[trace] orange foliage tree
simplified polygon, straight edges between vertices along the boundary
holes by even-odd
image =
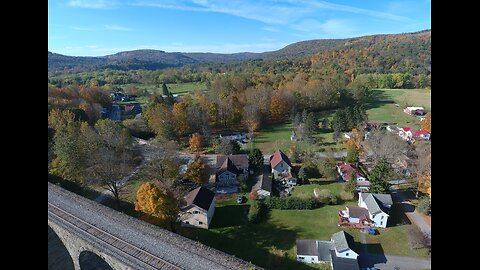
[[[173,192],[166,186],[155,180],[152,180],[141,185],[137,191],[136,195],[135,210],[142,213],[141,219],[153,224],[159,225],[168,229],[174,230],[174,226],[177,219],[180,204],[178,199],[174,192]]]
[[[286,96],[282,93],[283,91],[278,90],[273,92],[271,99],[270,109],[270,113],[272,118],[277,120],[282,118],[286,116],[290,110],[290,106],[289,101]]]
[[[424,120],[420,122],[421,129],[427,131],[429,133],[431,133],[431,112],[428,112]]]
[[[209,167],[203,161],[199,156],[197,156],[194,161],[190,164],[187,170],[185,175],[193,181],[200,184],[205,183],[208,181],[210,175],[209,172]]]
[[[190,138],[189,140],[190,150],[196,152],[200,151],[203,145],[203,140],[202,136],[198,133],[194,133]]]
[[[189,127],[187,111],[187,103],[185,102],[178,102],[173,105],[173,110],[172,110],[175,127],[175,129],[177,132],[177,134],[183,134],[181,135],[188,133]]]

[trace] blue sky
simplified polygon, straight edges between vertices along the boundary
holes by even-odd
[[[48,50],[57,53],[78,56],[101,56],[128,50],[143,49],[157,49],[169,52],[214,52],[218,53],[257,52],[276,50],[295,42],[312,39],[344,38],[376,34],[412,32],[431,28],[431,0],[390,1],[370,0],[333,0],[329,1],[309,0],[48,0]]]

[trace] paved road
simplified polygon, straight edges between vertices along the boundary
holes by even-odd
[[[367,257],[365,254],[361,253],[359,259],[359,263],[361,267],[375,267],[382,270],[417,270],[425,268],[431,268],[431,258],[406,257],[400,256],[380,255],[369,253]]]
[[[397,203],[401,204],[405,211],[405,213],[410,220],[426,235],[430,237],[431,235],[431,226],[427,223],[425,221],[423,217],[415,210],[414,206],[410,204],[402,194],[396,190],[392,190],[392,197],[396,203]]]

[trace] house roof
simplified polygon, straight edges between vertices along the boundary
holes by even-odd
[[[411,111],[416,110],[424,110],[424,108],[422,107],[406,107],[406,109]]]
[[[349,214],[350,217],[354,218],[358,218],[362,220],[363,219],[369,219],[369,214],[367,209],[359,207],[347,207]]]
[[[345,258],[337,257],[335,253],[335,251],[330,251],[333,269],[331,270],[360,270],[359,266],[358,261],[357,259]]]
[[[297,254],[297,255],[301,255],[318,256],[319,254],[316,240],[296,240]]]
[[[332,240],[334,244],[337,251],[337,252],[341,252],[352,248],[354,244],[354,240],[353,237],[344,231],[340,231],[338,232],[333,234],[332,236]]]
[[[279,164],[282,160],[287,163],[291,168],[292,166],[289,159],[282,151],[278,150],[270,157],[270,164],[272,168],[273,168]]]
[[[317,240],[318,250],[318,259],[321,261],[331,262],[331,256],[330,252],[335,249],[334,244],[332,241],[325,241]]]
[[[401,128],[401,129],[406,132],[411,131],[411,128],[405,127]]]
[[[424,130],[414,130],[411,132],[415,135],[426,134],[428,134],[428,132]]]
[[[386,194],[366,193],[361,193],[362,199],[365,203],[368,209],[371,213],[377,213],[381,211],[388,213],[391,205],[393,204],[393,202],[390,194]]]
[[[212,202],[214,198],[215,194],[214,192],[204,187],[199,187],[189,192],[184,198],[187,204],[187,206],[192,204],[197,206],[205,210],[206,212],[209,209]]]
[[[231,159],[227,157],[222,164],[217,170],[217,175],[221,175],[223,173],[227,171],[233,173],[237,175],[239,174],[239,170],[237,168],[233,163]]]
[[[338,168],[339,167],[342,174],[346,174],[346,181],[348,181],[350,179],[351,175],[354,171],[356,172],[356,176],[360,176],[365,177],[364,173],[360,170],[353,164],[352,164],[345,162],[341,161],[337,163]]]
[[[228,158],[238,170],[242,170],[244,169],[248,170],[249,165],[248,160],[248,155],[244,154],[240,154],[236,155],[227,155],[229,156],[223,155],[217,155],[216,167],[217,171],[221,168],[227,159]]]
[[[357,181],[357,186],[369,187],[370,186],[370,182],[368,181]]]
[[[272,191],[272,181],[270,177],[266,174],[262,174],[258,176],[257,175],[255,184],[252,188],[252,190],[257,190],[262,189],[267,191],[270,192]]]

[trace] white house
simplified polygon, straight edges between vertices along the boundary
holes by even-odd
[[[407,127],[402,128],[398,127],[398,135],[404,140],[409,141],[411,140],[413,135],[412,133],[412,129]]]
[[[198,187],[187,194],[184,198],[186,205],[183,206],[179,214],[179,219],[181,223],[181,226],[195,227],[208,229],[214,214],[215,208],[215,193],[212,191],[204,187]]]
[[[262,174],[258,176],[257,175],[255,184],[252,188],[252,191],[256,192],[259,198],[260,197],[261,198],[270,196],[272,191],[272,181],[268,174]]]
[[[367,209],[369,213],[369,217],[372,221],[374,226],[379,227],[386,228],[389,215],[390,209],[393,203],[392,199],[390,194],[363,193],[360,193],[359,196],[358,206],[362,207]]]
[[[341,231],[332,235],[331,240],[334,244],[335,248],[335,255],[340,258],[357,259],[358,255],[355,251],[351,250],[354,245],[354,240],[352,236],[347,233],[343,231]]]
[[[331,241],[313,240],[296,240],[297,256],[297,261],[307,263],[325,263],[330,264],[332,270],[341,270],[345,269],[354,270],[359,270],[358,260],[358,254],[352,249],[354,245],[353,237],[344,231],[340,231],[332,235]]]
[[[415,115],[413,116],[419,115],[421,115],[420,116],[425,114],[425,111],[423,107],[406,107],[404,110],[404,112],[410,115]]]
[[[270,157],[270,161],[271,171],[274,175],[274,177],[278,180],[285,181],[285,184],[289,186],[293,186],[297,184],[297,179],[296,177],[291,170],[292,166],[290,161],[286,155],[282,152],[282,151],[278,150]]]

